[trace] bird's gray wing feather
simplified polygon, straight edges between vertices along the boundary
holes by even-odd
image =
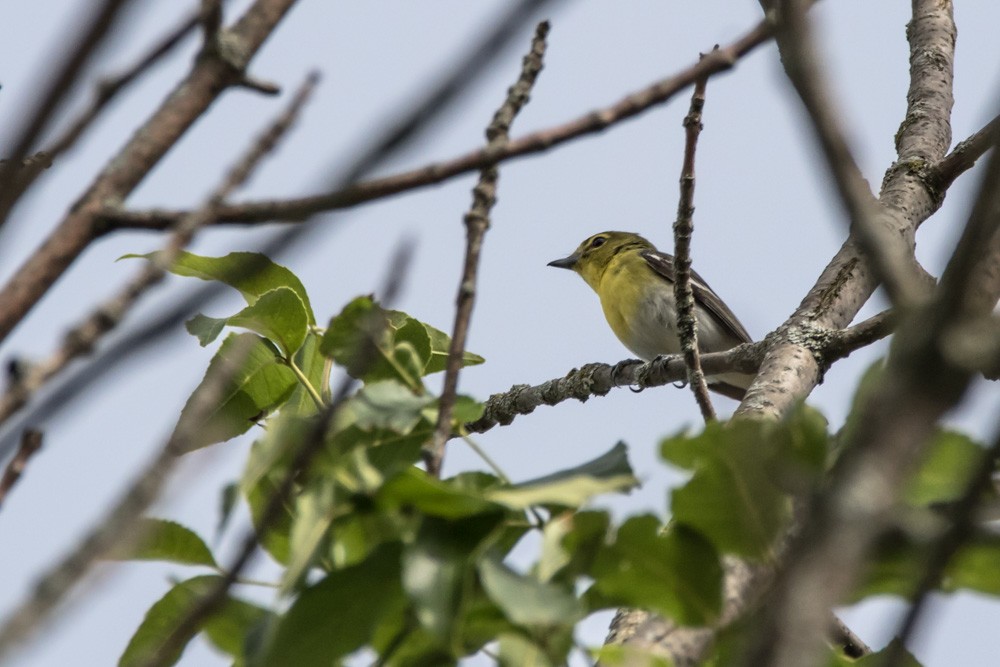
[[[695,301],[709,311],[726,328],[732,332],[733,336],[744,342],[753,342],[751,337],[736,316],[713,290],[708,285],[698,273],[692,270],[690,283]],[[671,283],[675,281],[674,259],[671,255],[652,249],[646,249],[639,254],[655,272]]]

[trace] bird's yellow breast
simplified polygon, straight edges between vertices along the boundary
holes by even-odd
[[[652,359],[660,354],[679,352],[674,312],[672,286],[657,276],[655,280],[650,280],[651,269],[642,258],[632,253],[622,253],[610,262],[596,287],[606,319],[618,339],[633,353],[644,359]]]

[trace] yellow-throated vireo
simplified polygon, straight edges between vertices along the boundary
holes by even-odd
[[[660,355],[681,353],[677,331],[674,289],[674,257],[659,251],[649,241],[635,233],[610,231],[596,234],[583,241],[570,256],[550,262],[549,266],[574,270],[598,295],[606,318],[617,337],[630,351],[646,361],[651,361]],[[720,298],[697,273],[691,270],[691,279],[698,336],[699,349],[702,353],[723,351],[752,340],[738,319]],[[709,388],[740,401],[754,376],[735,373],[708,377]]]

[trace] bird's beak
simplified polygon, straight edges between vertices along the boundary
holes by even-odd
[[[574,270],[579,259],[578,255],[574,253],[564,258],[555,260],[548,263],[547,266]]]

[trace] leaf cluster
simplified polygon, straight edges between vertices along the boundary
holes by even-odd
[[[290,271],[259,255],[236,253],[217,258],[183,254],[170,269],[176,274],[227,283],[244,295],[247,306],[229,317],[195,316],[187,328],[205,346],[230,327],[245,331],[227,333],[180,417],[197,436],[186,449],[216,445],[257,428],[242,476],[223,492],[221,531],[238,502],[248,506],[260,547],[280,566],[281,576],[270,585],[273,603],[265,605],[229,592],[223,604],[195,630],[238,665],[336,665],[363,651],[385,665],[451,664],[483,650],[505,665],[561,665],[577,647],[576,624],[595,612],[622,607],[649,609],[685,625],[707,625],[720,620],[724,557],[770,563],[791,518],[793,501],[818,490],[837,449],[823,416],[804,406],[781,423],[737,421],[667,438],[659,445],[663,460],[690,475],[669,497],[670,522],[648,513],[619,520],[590,504],[600,494],[627,492],[638,483],[621,442],[596,459],[516,484],[499,472],[467,471],[443,480],[430,476],[418,465],[435,429],[439,404],[423,378],[444,368],[450,341],[445,333],[404,313],[385,309],[369,296],[357,297],[319,328],[303,285]],[[913,594],[927,546],[941,530],[940,509],[959,498],[982,450],[963,436],[942,432],[911,484],[899,534],[887,540],[856,596]],[[122,665],[142,665],[154,655],[171,665],[181,656],[161,654],[161,642],[227,573],[201,536],[173,522],[149,518],[140,526],[142,538],[114,555],[119,559],[164,560],[209,571],[177,582],[149,610],[120,659]],[[985,533],[964,548],[946,571],[942,589],[968,588],[1000,595],[998,539]],[[337,407],[317,456],[306,470],[292,470],[297,451],[315,434],[318,415],[331,404],[331,374],[356,377],[360,387]],[[629,649],[610,646],[594,652],[604,664],[663,664]],[[741,644],[744,630],[738,623],[720,638],[709,664],[724,665]],[[482,404],[461,396],[454,409],[453,434],[482,414]],[[265,510],[289,475],[295,487],[276,520],[264,521]],[[207,411],[199,408],[215,375],[221,367],[236,368]],[[483,364],[482,357],[465,352],[463,365]]]

